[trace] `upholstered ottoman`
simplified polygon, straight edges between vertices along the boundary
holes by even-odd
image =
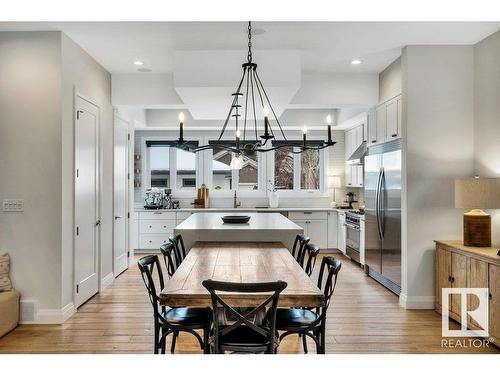
[[[0,337],[6,334],[12,330],[17,326],[19,319],[19,304],[20,294],[13,290],[11,291],[0,292]]]

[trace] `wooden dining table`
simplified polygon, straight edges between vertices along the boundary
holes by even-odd
[[[299,265],[290,252],[282,243],[270,242],[197,242],[191,249],[179,267],[170,279],[166,282],[165,287],[160,293],[160,304],[168,306],[208,307],[213,305],[209,292],[202,286],[202,281],[208,279],[232,282],[264,282],[281,280],[287,282],[287,286],[281,293],[279,299],[279,306],[284,307],[306,306],[311,307],[323,306],[324,296],[321,291]],[[223,292],[219,295],[230,304],[234,306],[245,307],[256,307],[270,294],[263,293],[257,294],[244,294],[232,292]]]

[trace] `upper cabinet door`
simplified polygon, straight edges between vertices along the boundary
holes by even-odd
[[[362,124],[354,129],[355,139],[355,144],[354,151],[363,143],[363,139],[364,127]]]
[[[377,141],[377,124],[376,120],[377,118],[376,111],[377,110],[373,109],[368,112],[368,138],[367,140],[368,144],[376,143]]]
[[[390,140],[399,137],[398,114],[398,102],[396,98],[387,104],[386,115],[386,135],[385,139]]]
[[[387,113],[387,109],[385,104],[383,104],[376,108],[376,142],[371,141],[374,143],[382,142],[385,140],[386,130]]]

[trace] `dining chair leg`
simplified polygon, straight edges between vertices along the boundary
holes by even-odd
[[[154,328],[154,354],[158,354],[159,348],[159,341],[160,331],[160,327],[158,323],[155,323]]]
[[[320,333],[321,354],[325,354],[326,350],[326,333],[325,335],[326,328],[324,323],[323,322]]]
[[[175,351],[176,341],[178,334],[179,334],[178,331],[175,331],[173,334],[172,342],[171,347],[171,354],[174,354]]]
[[[210,329],[211,328],[207,327],[203,329],[203,346],[204,354],[210,354],[210,348],[209,337]]]
[[[307,354],[308,352],[307,346],[307,342],[306,340],[307,336],[304,334],[303,333],[302,338],[304,353]]]

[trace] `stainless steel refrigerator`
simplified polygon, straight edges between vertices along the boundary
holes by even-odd
[[[401,291],[401,144],[399,139],[383,144],[371,146],[368,150],[364,160],[365,176],[365,266],[367,274],[398,295]]]

